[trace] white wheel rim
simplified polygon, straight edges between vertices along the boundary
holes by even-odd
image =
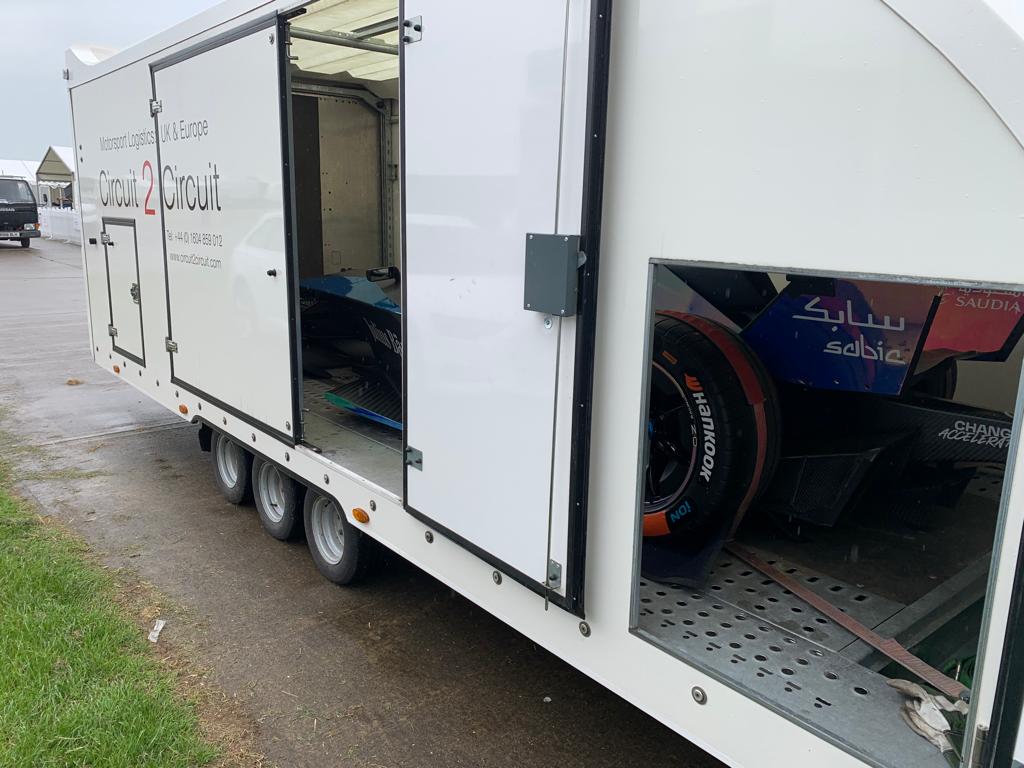
[[[341,561],[344,553],[344,538],[343,517],[341,511],[333,501],[324,497],[319,497],[314,501],[311,511],[311,526],[315,545],[319,553],[328,564],[335,565]]]
[[[217,442],[216,458],[217,470],[221,479],[227,487],[235,487],[244,469],[242,449],[231,440],[222,437]]]
[[[267,463],[261,465],[257,480],[258,489],[266,517],[275,523],[280,523],[285,513],[285,498],[284,487],[285,479],[276,467]]]

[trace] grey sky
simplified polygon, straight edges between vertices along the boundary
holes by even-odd
[[[4,104],[0,109],[0,158],[40,161],[48,145],[72,145],[72,135],[65,82],[61,79],[65,50],[75,43],[97,44],[122,49],[216,4],[218,0],[142,0],[133,4],[121,0],[0,0],[0,16],[4,20],[0,34],[0,80],[4,85]]]

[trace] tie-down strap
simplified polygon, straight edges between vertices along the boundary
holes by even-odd
[[[849,632],[944,694],[956,700],[969,690],[963,684],[946,676],[914,655],[894,639],[883,637],[847,614],[790,576],[762,560],[752,552],[735,543],[728,543],[725,548],[731,553],[765,575]]]

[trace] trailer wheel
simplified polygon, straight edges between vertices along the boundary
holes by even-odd
[[[276,539],[284,541],[292,538],[301,530],[303,519],[302,504],[305,487],[286,475],[273,463],[257,457],[253,462],[252,472],[254,497],[260,521],[266,531]]]
[[[304,505],[304,521],[308,546],[313,560],[321,574],[330,581],[342,585],[353,583],[363,576],[368,567],[371,554],[369,540],[347,520],[343,511],[334,500],[309,488],[306,494]]]
[[[777,462],[780,440],[778,401],[772,381],[754,353],[736,335],[723,326],[700,316],[662,311],[655,324],[647,433],[648,457],[644,480],[644,536],[694,536],[722,526],[724,516],[732,517],[734,527],[757,496],[766,488]]]
[[[240,504],[250,499],[252,495],[252,481],[251,477],[252,455],[229,437],[215,432],[212,449],[215,480],[226,500],[233,504]]]

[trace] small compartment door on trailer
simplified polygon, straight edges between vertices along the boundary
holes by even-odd
[[[134,219],[103,217],[101,239],[105,260],[110,320],[108,330],[114,351],[145,368],[145,347],[144,343],[138,253],[138,241]]]
[[[406,504],[409,511],[484,558],[500,570],[565,607],[580,611],[582,575],[582,520],[585,461],[579,461],[587,440],[572,439],[586,430],[574,417],[584,417],[589,403],[590,353],[576,348],[590,334],[576,330],[592,319],[592,312],[577,313],[578,301],[595,287],[595,261],[585,263],[584,213],[592,197],[584,188],[588,122],[594,100],[587,96],[591,38],[603,3],[530,0],[503,17],[497,30],[492,6],[443,0],[419,0],[405,4],[402,88],[403,165],[404,173]],[[463,115],[450,107],[469,100],[472,108]]]
[[[151,65],[153,99],[151,103],[159,158],[166,279],[168,341],[173,383],[252,422],[293,443],[298,420],[291,255],[290,158],[285,154],[288,92],[282,85],[281,37],[276,16],[184,50]]]

